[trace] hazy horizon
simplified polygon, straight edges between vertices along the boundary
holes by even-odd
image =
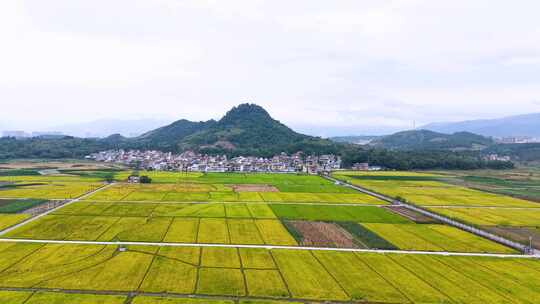
[[[385,134],[431,123],[505,117],[512,115],[540,112],[540,20],[536,17],[540,2],[522,0],[519,5],[505,1],[433,1],[411,0],[383,1],[239,1],[185,1],[159,0],[74,2],[66,0],[5,0],[0,3],[0,66],[0,130],[51,131],[66,125],[81,124],[102,119],[172,121],[183,118],[193,120],[219,119],[231,107],[244,102],[252,102],[263,106],[275,118],[300,132],[320,136]]]

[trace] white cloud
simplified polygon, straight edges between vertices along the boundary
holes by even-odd
[[[289,124],[309,124],[314,122],[328,126],[351,126],[408,127],[414,119],[420,123],[450,119],[500,116],[540,110],[537,100],[540,92],[540,20],[537,15],[540,5],[537,1],[523,0],[511,3],[503,0],[447,1],[410,0],[275,1],[215,1],[139,0],[133,1],[3,0],[0,4],[0,120],[8,120],[36,127],[108,117],[170,116],[197,119],[217,118],[231,106],[247,100],[260,103],[279,119]]]

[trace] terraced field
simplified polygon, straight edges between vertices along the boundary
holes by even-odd
[[[239,303],[244,304],[323,303],[327,301],[350,303],[533,303],[540,297],[540,264],[538,260],[505,256],[518,253],[511,249],[457,229],[437,223],[421,224],[386,207],[384,202],[315,176],[272,174],[217,174],[146,172],[155,183],[148,185],[117,184],[95,193],[86,199],[72,203],[3,235],[0,244],[0,303],[48,303],[133,303],[137,304],[172,303]],[[412,188],[422,189],[422,196],[437,197],[429,191],[448,191],[447,195],[476,203],[477,191],[448,185],[436,180],[440,176],[420,173],[392,173],[388,177],[379,173],[371,176],[361,173],[348,178],[406,195],[418,195]],[[535,208],[519,206],[524,209],[505,208],[509,213],[497,214],[499,209],[464,208],[479,211],[471,216],[496,226],[506,219],[511,225],[536,223]],[[49,182],[40,180],[49,186],[65,185],[75,196],[86,192],[80,185],[101,185],[100,174],[93,172],[85,176],[50,177]],[[0,215],[0,230],[28,217],[23,214]],[[425,251],[425,254],[385,253],[375,250],[364,252],[368,248]],[[446,252],[503,254],[504,258],[496,256],[447,256]],[[67,240],[66,244],[25,243],[20,240]],[[114,179],[126,179],[130,172],[116,172]],[[50,192],[31,194],[46,199]],[[506,198],[497,197],[497,204],[506,203]],[[13,182],[20,182],[19,177],[11,176]],[[444,208],[456,212],[463,208]],[[85,241],[110,242],[100,244]]]

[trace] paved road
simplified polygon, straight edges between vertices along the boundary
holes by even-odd
[[[311,247],[288,246],[268,245],[254,245],[232,244],[216,244],[182,243],[160,242],[141,242],[121,241],[117,242],[111,241],[80,241],[58,240],[19,239],[11,239],[1,238],[0,242],[34,243],[43,244],[66,244],[89,245],[112,245],[116,246],[120,245],[127,246],[133,245],[144,246],[177,247],[203,247],[226,248],[242,248],[265,249],[271,250],[274,249],[295,250],[318,251],[350,252],[373,253],[387,254],[392,253],[406,254],[425,255],[452,256],[480,256],[487,257],[510,258],[523,258],[527,259],[538,258],[540,259],[540,255],[503,254],[485,253],[450,252],[409,251],[407,250],[390,250],[368,249],[346,248]]]
[[[29,223],[49,214],[63,207],[71,204],[81,200],[95,193],[107,188],[111,186],[113,184],[109,184],[104,186],[103,186],[85,194],[77,198],[70,200],[66,203],[49,210],[34,217],[32,217],[13,226],[7,228],[1,231],[0,232],[0,236],[5,234],[18,228]]]
[[[488,239],[507,246],[518,250],[524,252],[529,248],[524,245],[486,231],[473,226],[462,223],[441,215],[410,204],[399,201],[392,198],[369,190],[364,188],[341,181],[329,176],[322,176],[329,180],[351,188],[361,192],[375,197],[388,202],[394,205],[401,206],[419,213],[429,217],[460,229],[474,234]],[[540,256],[540,250],[533,249],[532,255],[536,256]]]

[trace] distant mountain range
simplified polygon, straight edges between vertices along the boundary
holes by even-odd
[[[67,135],[79,137],[106,137],[112,134],[120,134],[125,137],[135,137],[140,135],[149,130],[162,126],[171,122],[173,120],[161,119],[133,119],[129,120],[115,119],[100,119],[94,121],[75,124],[69,124],[57,126],[48,129],[51,131],[59,131]]]
[[[466,131],[486,136],[499,137],[527,136],[532,137],[540,137],[540,113],[536,113],[534,114],[529,114],[505,117],[506,118],[479,120],[474,120],[458,122],[440,123],[434,123],[421,127],[424,129],[448,134]]]

